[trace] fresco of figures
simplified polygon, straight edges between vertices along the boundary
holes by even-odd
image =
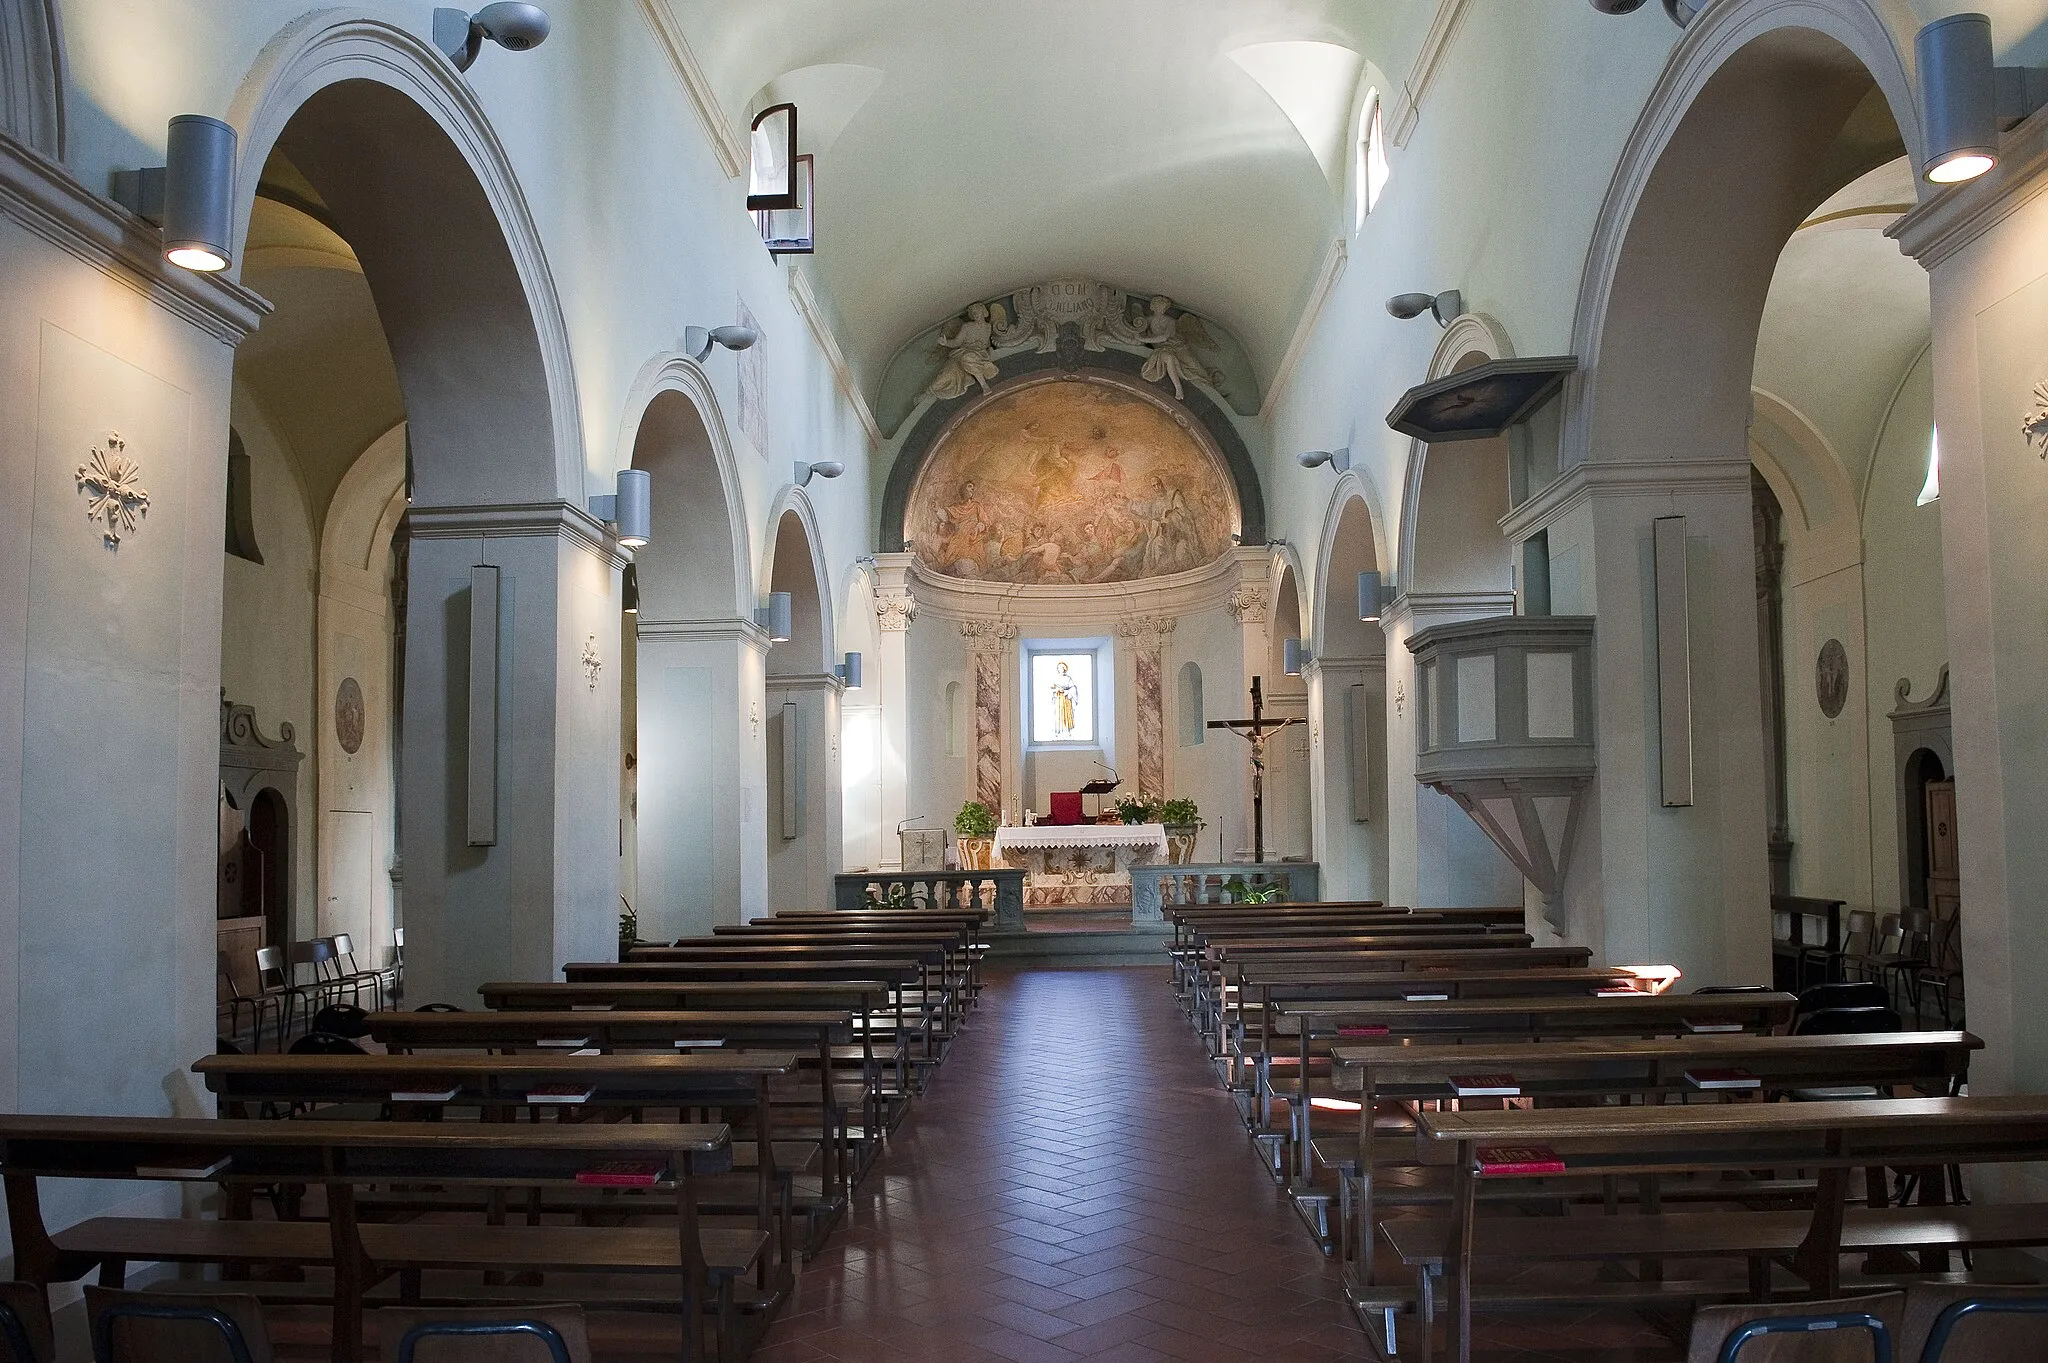
[[[962,579],[1025,584],[1114,583],[1172,574],[1206,566],[1229,551],[1239,516],[1230,483],[1214,454],[1160,406],[1111,383],[1051,381],[1000,394],[966,416],[929,456],[909,503],[905,536],[922,563],[939,572]]]

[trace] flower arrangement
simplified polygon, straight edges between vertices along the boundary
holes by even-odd
[[[982,838],[993,837],[998,828],[995,814],[982,802],[971,800],[964,803],[954,820],[954,826],[957,833],[963,837]]]
[[[1199,810],[1195,801],[1183,798],[1166,800],[1159,808],[1158,815],[1161,822],[1168,827],[1182,827],[1195,825],[1200,822]]]
[[[1116,803],[1116,813],[1125,825],[1134,825],[1153,822],[1160,807],[1155,798],[1141,794],[1121,796]]]

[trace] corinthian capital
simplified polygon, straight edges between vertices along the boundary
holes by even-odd
[[[918,605],[911,593],[905,589],[887,589],[875,593],[875,608],[879,628],[885,632],[905,632],[917,613]]]

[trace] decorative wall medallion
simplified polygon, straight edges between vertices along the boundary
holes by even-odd
[[[132,534],[149,508],[150,494],[139,485],[140,466],[125,454],[125,443],[117,433],[110,433],[103,447],[96,446],[91,451],[88,460],[75,470],[77,488],[88,496],[87,519],[103,528],[103,541],[109,549],[118,549],[123,534]]]
[[[343,679],[337,689],[334,714],[337,737],[344,752],[353,756],[359,750],[365,735],[366,721],[365,701],[359,682],[352,676]]]
[[[581,664],[586,676],[587,688],[592,691],[596,690],[602,667],[602,660],[597,648],[594,634],[588,637],[581,655]]]
[[[2048,459],[2048,380],[2035,385],[2032,393],[2033,407],[2021,424],[2021,433],[2030,447],[2039,442],[2041,458]]]
[[[1840,641],[1832,638],[1823,643],[1816,665],[1816,693],[1821,710],[1827,718],[1834,719],[1842,712],[1848,695],[1849,669],[1845,650]]]
[[[898,590],[877,591],[875,602],[878,626],[882,631],[899,633],[907,631],[910,623],[917,615],[917,602],[908,591]]]

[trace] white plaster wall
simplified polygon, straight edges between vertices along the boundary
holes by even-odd
[[[256,539],[265,561],[260,565],[223,553],[222,625],[220,647],[221,684],[231,702],[253,705],[263,732],[275,736],[284,722],[294,726],[296,746],[304,757],[298,773],[295,825],[292,829],[293,940],[311,936],[317,910],[319,835],[314,609],[319,552],[309,506],[292,453],[262,411],[244,392],[236,395],[233,418],[249,457]]]
[[[1244,815],[1249,767],[1245,741],[1224,731],[1205,730],[1202,743],[1181,747],[1178,721],[1181,666],[1192,661],[1201,668],[1205,717],[1209,720],[1246,718],[1248,680],[1242,672],[1241,626],[1226,610],[1219,608],[1182,616],[1169,640],[1162,661],[1168,796],[1195,799],[1208,826],[1198,839],[1195,857],[1197,861],[1221,861],[1250,838]]]
[[[975,744],[973,664],[956,622],[926,611],[913,620],[904,640],[908,686],[906,773],[909,805],[907,812],[918,826],[952,829],[954,816],[972,795]],[[896,838],[894,828],[881,828],[885,856],[895,860],[897,849],[887,845]],[[948,685],[957,685],[952,714],[948,715]]]

